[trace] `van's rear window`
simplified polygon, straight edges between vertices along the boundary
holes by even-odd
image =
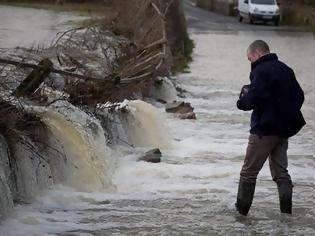
[[[275,0],[251,0],[251,3],[256,4],[273,5],[275,5]]]

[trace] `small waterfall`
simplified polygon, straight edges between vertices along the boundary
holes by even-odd
[[[178,97],[176,89],[174,85],[170,79],[166,77],[160,77],[158,81],[152,87],[149,92],[150,95],[149,96],[161,101],[167,102],[171,102],[175,100],[178,100]]]
[[[76,191],[85,192],[114,191],[115,187],[111,181],[115,166],[113,158],[115,153],[107,145],[108,133],[116,133],[120,138],[136,147],[151,147],[164,149],[172,147],[172,140],[162,115],[158,109],[147,103],[139,100],[126,101],[118,106],[117,110],[110,112],[105,109],[100,109],[101,113],[96,113],[100,120],[65,101],[57,101],[47,107],[30,105],[25,103],[21,104],[26,114],[32,114],[40,118],[40,122],[25,132],[37,138],[33,139],[22,132],[18,138],[10,140],[12,153],[15,159],[13,161],[15,168],[10,168],[10,173],[5,173],[7,161],[1,159],[0,166],[0,209],[0,217],[8,214],[13,208],[13,200],[31,202],[42,191],[48,189],[59,183],[72,188]],[[6,146],[5,137],[3,138],[1,150],[8,155]],[[7,179],[11,172],[15,175],[16,179]],[[110,125],[104,125],[105,119]],[[118,112],[124,107],[124,111]]]
[[[10,172],[9,159],[8,147],[4,137],[0,134],[0,220],[1,220],[11,212],[13,208],[13,199],[12,194],[10,190],[9,181]]]
[[[55,137],[59,140],[63,147],[69,164],[68,169],[69,173],[65,184],[74,188],[79,191],[89,191],[106,189],[107,190],[113,188],[110,178],[112,168],[111,151],[106,145],[106,139],[104,135],[104,131],[98,120],[66,102],[57,102],[44,112],[40,112],[41,119],[47,126]]]
[[[172,141],[171,136],[165,123],[166,122],[159,110],[151,105],[147,103],[140,100],[128,101],[128,106],[130,110],[131,116],[129,115],[127,119],[127,124],[126,131],[128,135],[129,142],[136,146],[145,147],[168,148],[172,147]]]

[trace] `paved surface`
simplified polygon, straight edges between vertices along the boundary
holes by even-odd
[[[270,24],[267,25],[261,24],[250,25],[245,19],[242,23],[238,22],[237,17],[233,17],[221,15],[213,12],[196,7],[195,1],[191,0],[184,0],[184,6],[187,22],[189,28],[195,32],[193,33],[208,31],[303,31],[303,29],[299,27],[279,26],[274,26]]]

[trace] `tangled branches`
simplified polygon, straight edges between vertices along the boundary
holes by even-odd
[[[98,103],[121,101],[127,98],[140,97],[155,80],[159,76],[169,75],[172,62],[172,56],[169,43],[167,20],[174,0],[162,1],[154,1],[143,0],[124,2],[125,5],[121,11],[111,27],[113,32],[119,32],[126,36],[129,36],[129,40],[122,36],[118,36],[111,32],[100,27],[76,28],[60,33],[52,45],[48,48],[40,50],[29,49],[20,51],[20,59],[12,58],[0,58],[0,64],[5,68],[14,66],[3,76],[7,78],[12,74],[16,75],[16,70],[20,74],[19,79],[12,82],[16,84],[9,89],[15,89],[22,82],[21,76],[28,77],[33,70],[43,71],[43,66],[37,63],[44,58],[49,58],[52,64],[48,74],[42,73],[48,78],[42,78],[45,82],[39,87],[48,86],[68,94],[70,102],[94,107]],[[121,14],[126,14],[122,18]]]

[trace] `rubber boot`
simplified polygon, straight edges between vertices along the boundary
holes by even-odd
[[[235,205],[238,212],[243,215],[246,216],[247,216],[253,200],[255,189],[256,181],[245,179],[241,177],[239,183],[237,198],[237,201]]]
[[[280,209],[282,214],[283,213],[292,214],[292,187],[293,189],[292,181],[290,180],[285,180],[281,181],[277,181],[277,184],[279,195]]]

